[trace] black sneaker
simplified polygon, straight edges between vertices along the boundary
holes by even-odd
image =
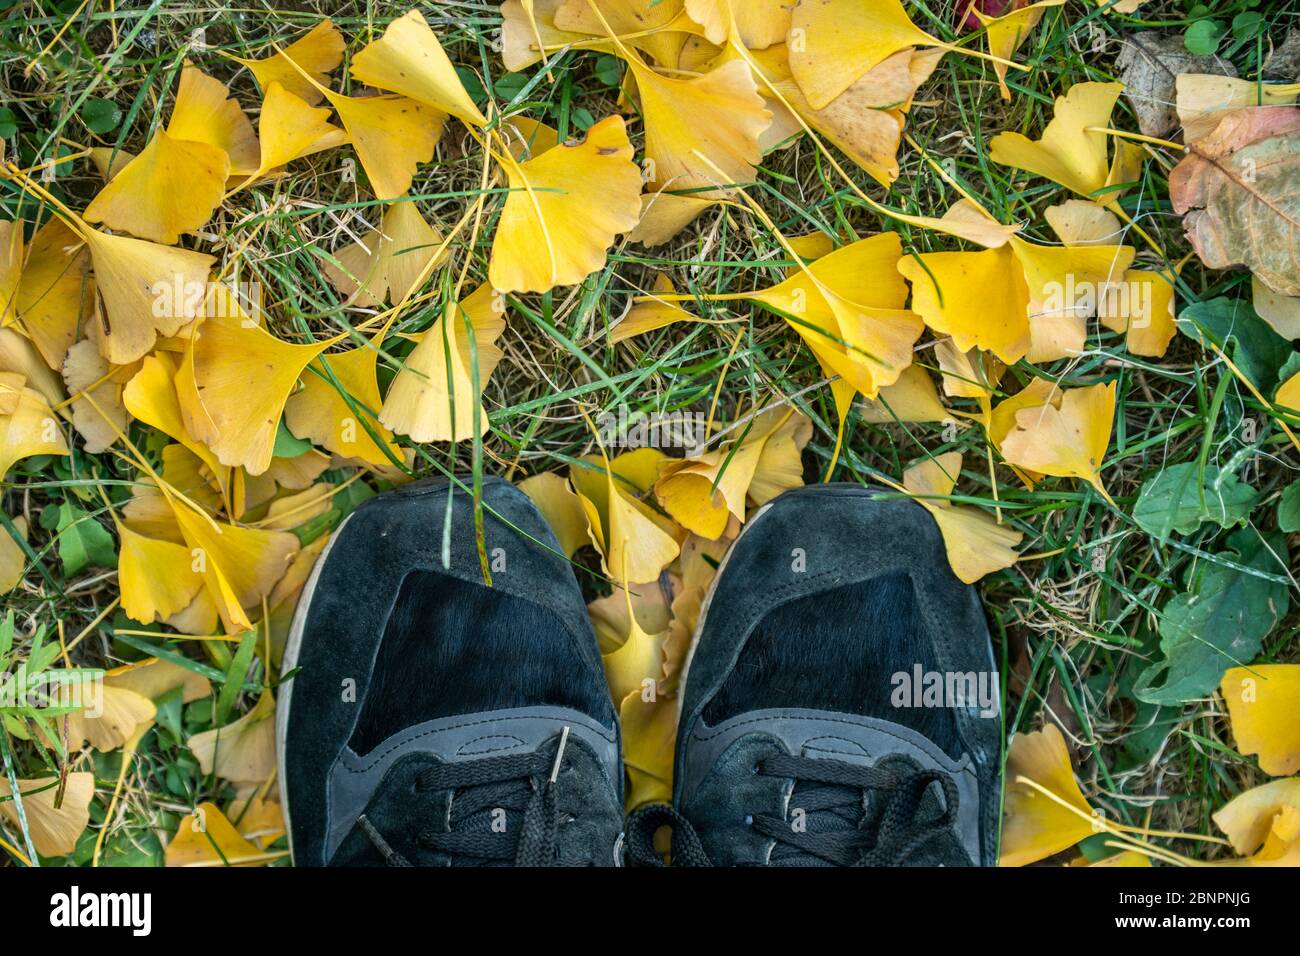
[[[443,482],[417,484],[371,499],[356,510],[335,533],[304,590],[285,651],[284,670],[301,669],[280,691],[277,724],[282,802],[296,865],[615,865],[622,833],[622,771],[618,727],[591,625],[574,575],[544,520],[526,496],[501,479],[485,479],[483,493],[486,552],[492,569],[492,587],[482,581],[470,495]],[[449,567],[442,567],[444,541],[449,549]]]
[[[661,864],[653,846],[654,831],[665,824],[673,829],[672,860],[675,865],[889,865],[994,866],[999,792],[999,696],[986,621],[974,590],[953,577],[938,528],[925,510],[909,500],[878,500],[875,491],[855,485],[821,485],[788,492],[752,517],[722,563],[704,606],[685,674],[674,773],[674,807],[642,808],[628,823],[628,851],[632,863]]]

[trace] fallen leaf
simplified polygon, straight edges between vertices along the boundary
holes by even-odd
[[[329,81],[328,76],[342,61],[345,44],[342,36],[329,19],[324,19],[305,35],[267,58],[261,59],[231,58],[247,67],[253,73],[265,94],[272,83],[278,83],[287,91],[312,105],[318,103],[324,96],[323,88]]]
[[[168,135],[177,140],[205,143],[228,154],[230,176],[246,175],[258,169],[260,152],[257,137],[249,120],[224,83],[204,73],[192,65],[186,64],[182,71],[171,115],[166,130]]]
[[[1051,404],[1019,410],[1015,416],[1016,425],[1001,442],[1000,449],[1008,463],[1046,475],[1078,478],[1091,484],[1105,499],[1110,500],[1100,479],[1100,471],[1110,439],[1115,414],[1116,382],[1110,382],[1086,387],[1063,390],[1059,407]]]
[[[671,523],[655,514],[636,494],[648,491],[666,456],[654,449],[640,449],[616,457],[613,461],[597,456],[588,456],[570,467],[570,480],[587,517],[590,540],[600,554],[605,572],[613,581],[640,584],[656,580],[661,572],[679,553],[678,541],[668,529]],[[640,482],[633,482],[628,476],[639,471]]]
[[[645,125],[646,179],[657,188],[687,189],[707,187],[691,194],[699,198],[722,198],[731,186],[751,182],[762,153],[758,141],[773,117],[765,107],[748,65],[736,59],[704,74],[688,78],[665,77],[636,60],[628,62],[635,78]]]
[[[8,595],[23,579],[27,566],[27,554],[18,541],[7,528],[0,527],[0,595]],[[27,541],[28,526],[27,519],[21,515],[13,516],[11,521],[22,541]]]
[[[143,150],[101,189],[82,214],[86,220],[154,242],[169,245],[177,243],[183,233],[195,233],[205,225],[220,202],[230,170],[230,158],[222,149],[202,142],[179,139],[160,129]]]
[[[415,200],[402,200],[390,204],[385,211],[380,229],[369,232],[362,240],[337,251],[335,255],[342,267],[329,263],[323,267],[327,279],[354,304],[366,308],[375,308],[386,302],[396,304],[414,295],[436,267],[447,259],[443,236],[425,220]]]
[[[1244,265],[1273,290],[1284,295],[1300,295],[1300,225],[1300,191],[1295,187],[1300,175],[1300,108],[1258,108],[1235,111],[1224,118],[1211,134],[1193,143],[1188,154],[1169,175],[1170,195],[1175,211],[1184,215],[1184,231],[1206,267],[1218,269]]]
[[[63,369],[64,380],[70,397],[74,426],[85,441],[85,451],[96,455],[110,448],[126,430],[128,418],[121,396],[125,385],[138,370],[139,362],[123,367],[114,367],[104,360],[93,341],[85,339],[71,346],[67,353]]]
[[[999,524],[993,516],[973,506],[955,504],[944,499],[951,495],[961,472],[962,456],[959,451],[921,459],[903,473],[903,485],[916,501],[930,513],[940,530],[950,565],[955,575],[964,583],[973,584],[988,574],[1011,566],[1020,558],[1015,548],[1023,538],[1022,533]]]
[[[1300,772],[1300,723],[1295,719],[1300,707],[1300,664],[1254,664],[1247,667],[1233,667],[1226,670],[1219,688],[1228,708],[1232,730],[1239,752],[1245,755],[1258,754],[1260,768],[1271,776],[1284,776]]]
[[[1235,110],[1259,107],[1280,107],[1294,105],[1300,92],[1300,84],[1271,84],[1211,74],[1185,73],[1179,75],[1176,82],[1176,111],[1183,128],[1184,143],[1190,148],[1214,132],[1227,113]]]
[[[152,349],[158,336],[174,336],[182,327],[201,315],[210,270],[215,260],[211,255],[87,229],[84,236],[92,260],[97,290],[103,300],[106,324],[100,343],[101,353],[114,365],[124,366],[140,359]]]
[[[1213,820],[1227,836],[1234,850],[1245,859],[1226,861],[1227,865],[1300,866],[1300,778],[1271,781],[1243,792],[1213,814]]]
[[[266,862],[264,852],[242,836],[214,803],[204,801],[196,808],[196,812],[182,818],[175,835],[166,848],[165,863],[167,867],[200,866],[225,866],[254,865]]]
[[[379,415],[380,422],[395,434],[407,435],[418,442],[467,440],[488,430],[490,424],[481,402],[482,389],[491,376],[503,353],[493,344],[505,328],[504,301],[486,282],[455,306],[450,304],[430,330],[422,334],[414,350],[406,357],[385,399]],[[473,365],[477,364],[479,391],[474,390]],[[465,325],[467,319],[472,330],[472,339]]]
[[[55,802],[60,793],[59,778],[54,776],[29,779],[18,779],[18,787],[34,847],[40,856],[53,857],[65,856],[74,852],[79,838],[89,823],[89,806],[95,792],[94,774],[89,772],[68,773],[62,792],[62,804],[56,808]],[[11,826],[18,826],[17,808],[13,799],[0,799],[0,814]],[[0,775],[0,798],[8,798],[13,794],[9,780]]]
[[[1016,131],[999,133],[990,143],[990,157],[994,162],[1043,176],[1088,199],[1107,185],[1109,170],[1107,162],[1109,136],[1095,129],[1108,127],[1113,107],[1123,87],[1120,83],[1083,82],[1074,84],[1063,97],[1057,97],[1053,119],[1044,130],[1041,140],[1032,141]],[[1111,191],[1104,200],[1109,206],[1117,201],[1117,194]]]
[[[553,473],[542,473],[519,481],[517,487],[533,501],[555,535],[561,550],[566,557],[571,557],[582,547],[591,543],[587,531],[587,520],[579,499],[563,476]]]
[[[1048,8],[1062,5],[1065,0],[1042,0],[1031,5],[1021,6],[1017,2],[1009,5],[1013,8],[1007,12],[1005,4],[999,14],[991,15],[977,8],[972,12],[985,29],[988,51],[991,55],[1009,60],[1037,25]],[[1005,80],[1008,67],[1003,63],[995,62],[991,64],[996,75],[1003,100],[1010,101],[1011,96]]]
[[[798,3],[792,12],[791,33],[801,42],[791,49],[790,64],[793,75],[813,109],[823,109],[862,76],[889,56],[909,47],[940,46],[941,42],[918,28],[910,21],[899,0],[877,0],[869,5],[850,0],[822,0]]]
[[[1213,55],[1196,55],[1187,50],[1182,34],[1140,31],[1126,34],[1115,65],[1125,88],[1124,94],[1134,111],[1142,134],[1154,137],[1166,137],[1178,127],[1179,119],[1176,109],[1176,82],[1182,74],[1214,74],[1235,75],[1235,69],[1229,60]]]
[[[419,11],[414,9],[391,21],[380,39],[374,40],[353,57],[350,70],[354,78],[373,87],[397,93],[475,126],[484,126],[488,121],[470,98],[440,43]]]
[[[35,455],[70,455],[70,451],[55,415],[43,396],[29,387],[23,387],[13,411],[0,416],[0,478],[4,477],[17,461]]]
[[[396,199],[408,192],[419,164],[429,162],[444,125],[444,114],[407,97],[396,95],[353,97],[326,91],[325,95],[336,110],[377,198],[383,200]]]
[[[1047,723],[1041,731],[1017,733],[1011,740],[1006,764],[1000,866],[1007,867],[1025,866],[1061,852],[1099,831],[1090,820],[1093,810],[1084,798],[1075,779],[1064,737],[1055,725]],[[1079,815],[1022,782],[1020,778],[1032,780],[1084,815]]]
[[[250,326],[237,317],[211,316],[200,325],[194,350],[194,379],[198,398],[212,425],[197,437],[207,444],[223,465],[244,467],[251,475],[259,475],[269,467],[281,416],[287,401],[307,365],[338,338],[301,345],[284,342],[257,325]]]
[[[197,760],[203,774],[213,774],[236,785],[263,783],[276,771],[275,706],[271,692],[263,692],[254,708],[238,719],[224,726],[192,735],[186,743]]]
[[[489,281],[498,292],[546,292],[558,285],[574,285],[605,265],[607,251],[617,235],[634,229],[640,216],[641,173],[635,162],[622,117],[610,116],[591,127],[582,143],[560,145],[520,164],[508,159],[505,166],[511,191],[502,210],[492,248],[489,270]]]

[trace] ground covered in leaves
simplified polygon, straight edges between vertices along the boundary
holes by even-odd
[[[891,47],[876,19],[845,50],[821,44],[810,6],[628,0],[421,4],[414,15],[348,4],[234,11],[217,4],[8,2],[0,32],[0,317],[0,541],[6,614],[0,626],[0,672],[77,684],[103,676],[103,713],[0,699],[0,857],[12,865],[287,863],[276,790],[273,722],[283,640],[297,593],[332,528],[364,498],[414,477],[501,474],[538,500],[579,569],[626,732],[630,805],[667,796],[678,666],[714,566],[747,514],[785,488],[821,480],[864,482],[921,500],[941,525],[955,572],[979,586],[993,627],[1009,756],[1003,863],[1298,861],[1297,649],[1289,533],[1300,530],[1298,407],[1295,171],[1300,10],[1285,2],[978,3],[989,28],[966,2],[822,4],[912,18]],[[707,445],[627,452],[609,425],[642,414],[702,424]],[[1113,308],[1049,300],[1069,280],[1134,296]],[[1245,182],[1244,200],[1215,170]]]

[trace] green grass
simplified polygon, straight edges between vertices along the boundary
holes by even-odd
[[[1113,820],[1217,835],[1209,814],[1237,793],[1264,779],[1252,759],[1237,755],[1217,698],[1164,709],[1134,701],[1133,675],[1155,656],[1157,614],[1197,562],[1217,562],[1226,533],[1213,524],[1159,545],[1128,517],[1142,482],[1172,465],[1191,461],[1238,468],[1260,492],[1255,527],[1272,527],[1274,504],[1300,459],[1277,425],[1217,359],[1180,334],[1161,360],[1138,359],[1093,321],[1086,353],[1075,360],[1009,369],[1002,387],[1008,394],[1035,375],[1074,385],[1119,381],[1119,413],[1103,475],[1118,510],[1080,482],[1051,479],[1027,490],[1002,466],[991,483],[983,430],[971,425],[946,441],[941,425],[872,425],[851,414],[833,481],[898,480],[904,467],[927,453],[964,452],[960,500],[999,510],[1033,557],[981,582],[1001,671],[1006,737],[1050,719],[1065,728],[1085,795]],[[709,212],[666,247],[615,246],[606,268],[576,287],[513,300],[501,365],[484,392],[491,428],[482,442],[417,446],[414,472],[525,475],[563,468],[595,447],[583,417],[614,409],[705,409],[720,387],[722,420],[787,400],[811,417],[815,433],[805,455],[807,480],[819,480],[830,466],[837,421],[827,381],[783,319],[741,303],[694,303],[697,313],[725,324],[675,326],[612,346],[606,333],[662,270],[682,289],[705,293],[753,290],[778,282],[789,260],[758,218],[734,209]],[[215,54],[260,55],[267,41],[296,35],[320,16],[309,4],[235,9],[205,1],[186,5],[40,3],[0,26],[0,103],[16,114],[20,163],[97,144],[136,150],[165,115],[191,32],[202,27],[210,47],[188,53],[252,108],[259,101],[250,76]],[[1008,76],[1014,101],[1004,105],[987,64],[950,54],[918,95],[907,134],[1003,222],[1026,220],[1028,236],[1051,241],[1042,210],[1068,197],[1062,188],[989,162],[988,140],[1003,129],[1039,136],[1056,97],[1077,81],[1109,79],[1122,32],[1137,28],[1184,29],[1182,3],[1152,2],[1135,18],[1112,15],[1079,0],[1048,12],[1017,58],[1035,68]],[[70,663],[105,668],[159,646],[209,673],[221,702],[239,714],[251,708],[267,676],[260,656],[244,674],[235,645],[120,634],[144,629],[110,608],[117,594],[113,572],[95,566],[64,575],[56,541],[38,520],[42,508],[68,500],[105,531],[113,527],[100,493],[120,506],[138,478],[123,458],[77,452],[69,460],[29,460],[8,474],[0,516],[27,514],[33,529],[26,582],[5,599],[18,626],[11,666],[30,654],[35,635],[67,644]],[[365,310],[345,310],[320,271],[333,252],[377,222],[377,203],[338,175],[346,147],[299,162],[291,176],[238,194],[216,214],[205,247],[263,285],[276,330],[285,338],[318,338],[366,320]],[[495,3],[445,3],[424,11],[456,62],[475,71],[502,111],[522,109],[570,134],[617,107],[606,60],[586,51],[561,54],[523,83],[504,74],[491,44],[498,22]],[[126,779],[100,862],[156,861],[160,842],[198,802],[231,798],[230,786],[200,772],[183,739],[212,725],[212,702],[200,701],[148,734]],[[950,237],[882,220],[856,197],[809,141],[767,155],[751,194],[786,236],[821,230],[843,241],[896,228],[908,253],[960,248]],[[422,169],[411,191],[427,216],[447,229],[480,193],[481,153],[464,132],[450,123],[433,163]],[[1168,200],[1167,172],[1176,155],[1163,150],[1121,202],[1126,212],[1170,254],[1165,260],[1134,234],[1140,268],[1168,269],[1189,251]],[[905,213],[939,216],[958,196],[916,150],[903,145],[899,182],[886,192],[842,159],[866,193]],[[1249,298],[1248,274],[1204,271],[1193,258],[1179,276],[1179,306],[1220,295]],[[345,2],[328,10],[355,52],[400,9]],[[99,790],[75,863],[87,863],[119,772],[121,754],[91,754]],[[457,238],[450,262],[482,280],[501,190],[494,188],[474,247]],[[0,733],[18,777],[57,774],[62,760],[54,750]],[[52,191],[81,209],[99,185],[87,160],[62,165]],[[425,330],[440,312],[449,284],[434,280],[427,301],[401,314],[397,331]],[[1266,641],[1262,661],[1298,660],[1294,613]],[[119,107],[123,120],[101,137],[80,119],[86,103],[103,97]],[[951,40],[948,3],[908,4],[918,25]],[[1255,77],[1265,47],[1251,43],[1232,52],[1241,77]],[[35,212],[5,183],[0,219]],[[1273,39],[1300,21],[1295,5],[1277,3]],[[154,457],[162,445],[137,424],[131,436]],[[1174,841],[1179,853],[1214,856],[1215,847]],[[402,357],[390,353],[382,362],[381,386],[391,379]],[[1137,129],[1123,99],[1112,125]],[[935,368],[927,334],[915,360]],[[583,577],[594,594],[605,588],[597,573]],[[1219,17],[1246,7],[1240,2],[1220,4]],[[1242,439],[1246,420],[1255,421],[1255,440]],[[1288,567],[1275,572],[1294,591]]]

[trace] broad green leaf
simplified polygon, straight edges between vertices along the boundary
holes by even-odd
[[[1205,561],[1199,563],[1186,591],[1168,600],[1160,616],[1160,649],[1164,658],[1143,670],[1135,684],[1134,693],[1140,700],[1160,704],[1178,704],[1212,694],[1227,667],[1247,664],[1257,656],[1263,641],[1287,612],[1290,598],[1284,585],[1238,568]],[[1262,538],[1253,528],[1240,529],[1228,537],[1228,549],[1217,557],[1274,577],[1285,571],[1287,559],[1286,541],[1280,534]]]
[[[1300,479],[1288,485],[1282,494],[1277,509],[1278,528],[1285,533],[1292,533],[1300,531]]]
[[[1192,339],[1203,344],[1210,342],[1227,352],[1244,375],[1265,395],[1270,395],[1278,380],[1278,371],[1290,358],[1292,351],[1290,343],[1275,332],[1256,313],[1248,301],[1221,297],[1187,306],[1178,317],[1179,328]]]
[[[50,505],[43,510],[40,517],[42,527],[57,534],[57,548],[65,578],[71,577],[87,567],[92,566],[111,568],[116,566],[117,558],[113,536],[101,524],[83,510],[65,500],[57,505]]]
[[[1229,472],[1221,472],[1216,466],[1206,466],[1202,481],[1199,463],[1194,461],[1168,467],[1144,483],[1133,511],[1133,518],[1142,529],[1163,543],[1173,531],[1184,535],[1191,534],[1205,521],[1212,521],[1225,528],[1246,523],[1256,498],[1256,491]]]

